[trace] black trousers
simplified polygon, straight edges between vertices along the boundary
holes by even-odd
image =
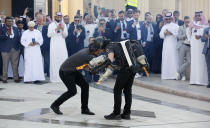
[[[55,106],[59,106],[69,99],[70,98],[74,96],[74,94],[75,96],[77,92],[76,83],[81,89],[81,104],[82,104],[81,108],[84,109],[88,108],[89,91],[89,85],[83,77],[81,73],[78,71],[68,71],[70,72],[62,71],[60,69],[59,74],[61,79],[67,88],[68,90],[64,93],[57,99],[55,101],[53,104]]]
[[[130,114],[131,112],[132,96],[132,85],[134,80],[135,74],[131,69],[121,69],[118,73],[115,84],[114,89],[114,111],[112,111],[116,114],[120,114],[121,112],[122,93],[122,91],[123,91],[125,98],[124,114]]]
[[[49,76],[50,73],[49,72],[50,68],[49,70],[50,66],[50,51],[46,49],[41,49],[41,52],[44,59],[44,73],[47,73],[48,78]]]

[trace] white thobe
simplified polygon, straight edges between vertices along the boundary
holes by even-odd
[[[43,63],[41,51],[40,47],[43,43],[43,40],[41,32],[35,29],[33,31],[27,30],[24,32],[21,38],[21,43],[24,47],[24,63],[25,67],[24,72],[24,82],[42,81],[45,80],[44,74]],[[28,45],[32,42],[32,38],[34,38],[37,43],[38,41],[39,45],[31,46]]]
[[[65,39],[68,35],[68,31],[67,30],[66,25],[63,24],[64,28],[64,30],[59,32],[59,34],[55,29],[57,28],[58,24],[57,22],[53,22],[49,25],[48,30],[48,37],[51,38],[50,45],[50,81],[53,82],[61,82],[61,80],[59,76],[59,70],[62,63],[68,58],[68,54],[67,51]]]
[[[88,47],[89,43],[89,38],[92,37],[93,37],[94,31],[97,26],[97,24],[87,24],[84,26],[86,33],[86,37],[84,41],[84,47]]]
[[[178,66],[178,57],[176,48],[177,42],[177,38],[179,27],[177,24],[173,23],[169,23],[169,24],[164,25],[162,29],[161,30],[160,34],[160,38],[164,39],[163,45],[162,58],[162,66],[161,79],[176,79],[176,74]],[[167,29],[169,31],[173,34],[171,35],[165,36],[164,33]]]
[[[191,69],[190,80],[190,84],[204,85],[208,85],[208,81],[207,66],[205,59],[205,55],[203,54],[202,53],[204,47],[204,43],[203,43],[200,38],[198,41],[195,37],[197,35],[201,35],[202,37],[204,29],[205,26],[203,26],[203,28],[197,29],[193,28],[192,30],[191,37]]]

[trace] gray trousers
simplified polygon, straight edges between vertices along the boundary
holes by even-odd
[[[8,68],[9,62],[11,59],[11,62],[13,73],[14,80],[18,80],[19,78],[18,72],[18,68],[19,58],[20,50],[16,50],[13,48],[9,51],[11,52],[1,52],[3,64],[3,75],[2,79],[5,80],[7,80],[8,76]]]
[[[188,46],[184,44],[181,44],[183,45],[179,48],[178,53],[178,67],[179,65],[178,69],[178,73],[182,74],[180,75],[182,76],[186,76],[186,72],[187,68],[190,64],[191,58],[190,46]]]

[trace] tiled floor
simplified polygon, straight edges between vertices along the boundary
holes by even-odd
[[[113,81],[111,80],[100,85],[91,85],[90,89],[89,108],[97,114],[94,116],[81,115],[80,105],[80,89],[79,87],[77,95],[62,105],[60,110],[65,114],[60,116],[54,114],[49,108],[50,104],[63,92],[66,90],[62,83],[48,83],[43,85],[19,84],[10,83],[8,84],[4,84],[0,83],[0,104],[0,128],[70,128],[80,128],[84,127],[95,128],[119,127],[126,128],[209,128],[210,124],[210,103],[197,101],[195,100],[173,96],[166,94],[162,94],[158,92],[146,90],[139,87],[133,87],[133,92],[132,115],[132,119],[128,121],[127,120],[111,121],[105,120],[103,116],[112,112],[113,108],[113,96],[112,91],[113,85]],[[198,104],[186,104],[189,102],[195,102]],[[199,103],[205,106],[206,107],[199,107]],[[180,101],[185,102],[187,103],[181,103]]]

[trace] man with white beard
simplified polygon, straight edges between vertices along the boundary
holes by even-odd
[[[50,81],[53,82],[61,82],[61,80],[59,76],[59,69],[61,65],[68,57],[67,49],[65,39],[68,35],[68,33],[66,25],[63,23],[62,22],[62,14],[59,12],[57,12],[55,17],[55,21],[50,24],[48,28],[48,37],[51,38],[50,45]]]
[[[36,22],[30,21],[28,24],[29,29],[24,32],[21,39],[21,43],[24,47],[24,59],[25,67],[24,78],[24,82],[31,82],[38,83],[45,80],[44,73],[43,65],[42,56],[41,52],[40,47],[43,43],[43,39],[41,34],[39,30],[34,29],[35,23]]]
[[[191,45],[191,71],[190,80],[190,84],[203,85],[208,85],[208,81],[207,66],[205,59],[205,55],[203,54],[202,53],[204,47],[204,43],[201,41],[201,37],[203,34],[203,30],[204,32],[205,27],[207,27],[207,22],[201,11],[199,12],[195,12],[195,15],[194,20],[190,25],[190,31],[191,39],[190,37],[191,41],[190,39]]]
[[[172,13],[170,12],[168,12],[165,17],[165,21],[166,23],[161,30],[160,34],[160,38],[164,39],[162,55],[162,68],[161,79],[176,79],[176,74],[178,65],[177,54],[176,48],[177,42],[177,38],[179,27],[178,25],[172,22]]]

